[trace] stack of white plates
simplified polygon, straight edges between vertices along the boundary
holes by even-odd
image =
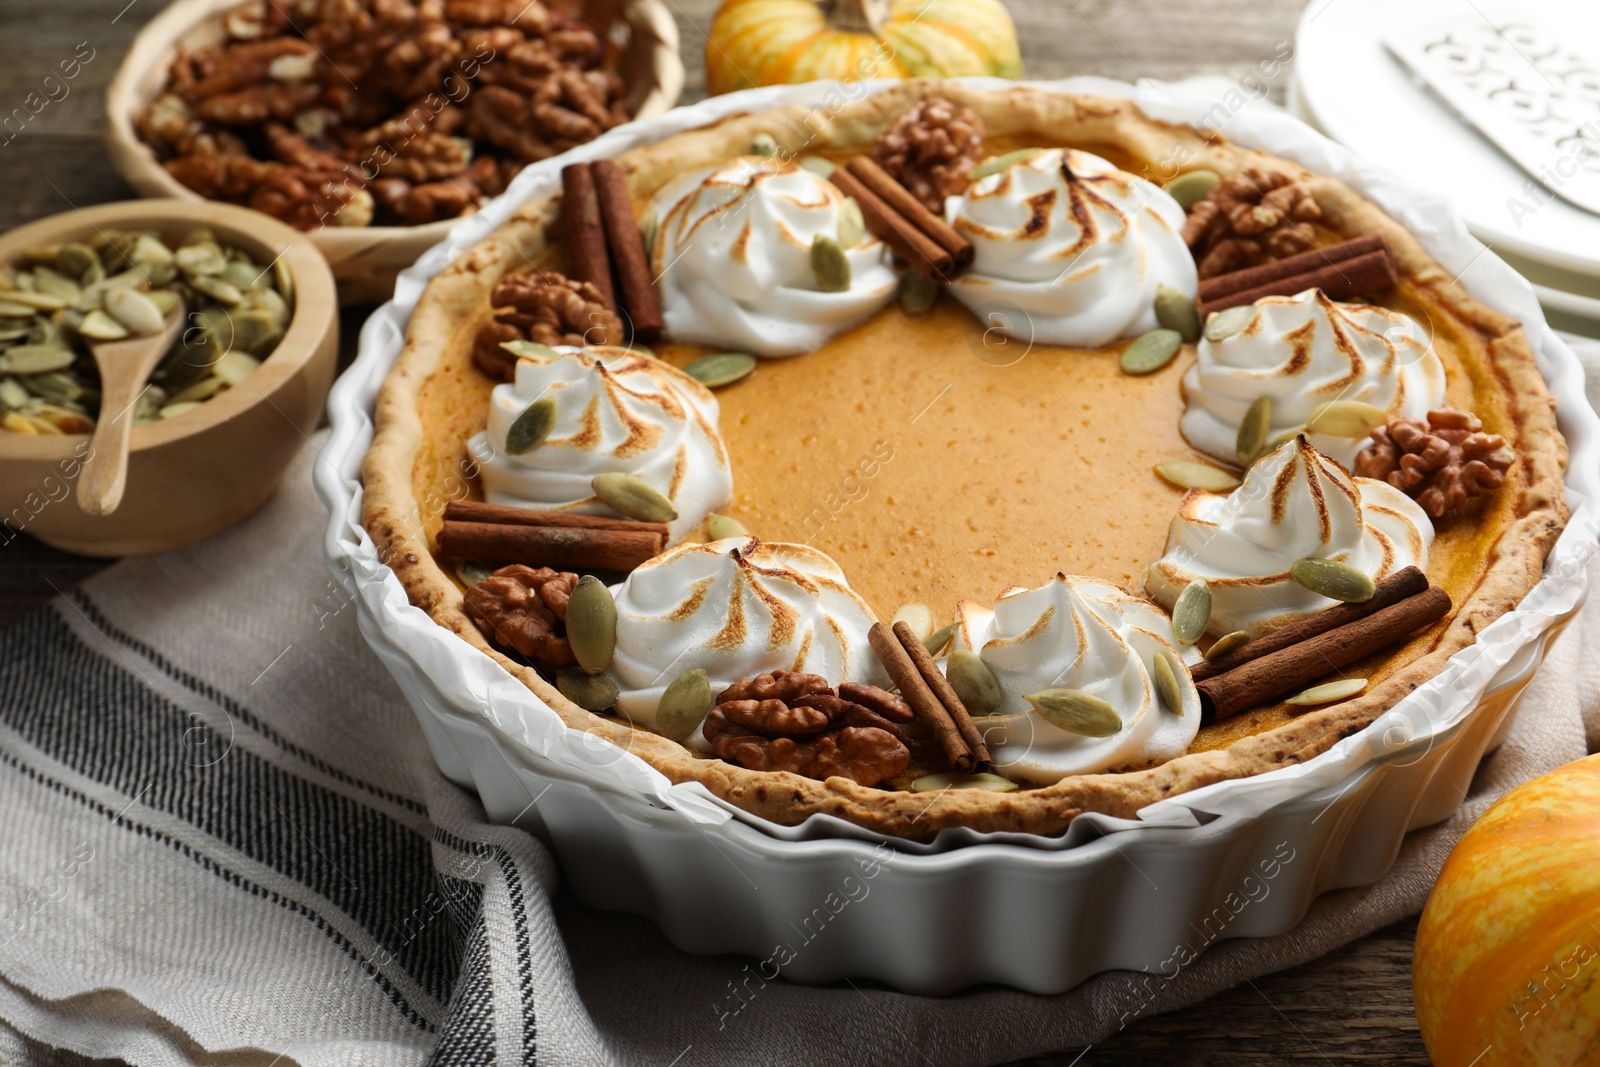
[[[1557,196],[1470,124],[1396,58],[1384,41],[1397,37],[1421,40],[1415,30],[1451,19],[1475,20],[1481,25],[1505,26],[1508,19],[1538,25],[1564,48],[1587,52],[1592,71],[1600,69],[1600,7],[1591,0],[1522,0],[1513,9],[1474,0],[1312,0],[1297,30],[1295,77],[1289,96],[1290,109],[1300,118],[1359,153],[1401,174],[1409,183],[1448,196],[1474,234],[1532,282],[1553,326],[1600,338],[1600,215]],[[1582,73],[1580,78],[1535,78],[1539,88],[1567,92],[1576,84],[1580,120],[1589,105],[1600,116],[1600,74]],[[1535,166],[1551,176],[1556,156]],[[1542,109],[1543,101],[1531,100],[1528,107]],[[1522,53],[1529,50],[1515,43],[1507,45]],[[1599,121],[1589,135],[1600,135]]]

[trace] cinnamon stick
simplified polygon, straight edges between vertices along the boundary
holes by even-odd
[[[620,299],[634,338],[643,341],[654,340],[660,333],[664,324],[659,303],[654,289],[651,270],[624,173],[619,165],[609,159],[593,161],[590,168],[604,225],[607,248],[620,290]]]
[[[1449,595],[1437,586],[1426,590],[1359,619],[1197,683],[1204,714],[1217,721],[1300,690],[1310,682],[1396,642],[1444,617],[1452,609]]]
[[[668,525],[661,523],[645,522],[621,518],[491,504],[480,501],[456,499],[447,502],[443,519],[450,521],[526,526],[643,531],[653,533],[661,539],[664,547],[669,535]]]
[[[934,661],[923,642],[904,621],[893,624],[892,632],[935,697],[943,706],[974,757],[976,771],[988,770],[991,759],[985,743],[970,714]]]
[[[599,292],[605,305],[614,312],[617,308],[603,222],[593,176],[588,163],[567,164],[561,171],[563,190],[561,209],[562,228],[570,262],[570,277],[592,283]]]
[[[1428,586],[1428,579],[1416,566],[1409,566],[1387,576],[1377,584],[1373,595],[1367,602],[1343,603],[1316,613],[1298,622],[1252,640],[1233,652],[1214,660],[1202,661],[1191,666],[1190,673],[1194,681],[1199,682],[1375,613],[1383,608],[1424,591]]]
[[[1375,252],[1327,265],[1304,274],[1292,276],[1251,289],[1235,292],[1202,304],[1202,314],[1208,314],[1236,306],[1247,305],[1265,297],[1278,296],[1291,296],[1308,289],[1319,289],[1332,300],[1344,300],[1363,295],[1392,289],[1398,282],[1398,272],[1393,260],[1385,253]]]
[[[955,258],[890,207],[842,166],[832,172],[830,179],[841,191],[855,199],[860,206],[867,229],[886,244],[914,270],[935,281],[946,282],[955,272]]]
[[[977,765],[975,757],[949,713],[926,683],[899,640],[884,622],[876,622],[869,631],[869,641],[904,699],[935,736],[955,770],[961,773],[972,773]]]
[[[1381,233],[1372,233],[1273,261],[1204,279],[1199,282],[1197,294],[1201,302],[1211,301],[1228,294],[1256,288],[1288,277],[1302,275],[1320,267],[1340,262],[1373,252],[1390,252],[1387,237]]]
[[[439,534],[439,555],[446,558],[479,560],[503,564],[516,563],[564,569],[631,571],[660,553],[664,540],[652,531],[541,526],[445,521]]]
[[[869,156],[857,155],[846,162],[846,170],[880,200],[953,257],[954,270],[958,273],[971,264],[974,254],[972,244],[944,220],[932,211]]]

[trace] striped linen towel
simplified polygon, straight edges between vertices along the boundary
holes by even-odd
[[[1277,938],[1220,942],[1169,982],[1123,971],[1098,976],[1068,994],[1044,998],[992,987],[939,1001],[854,983],[825,989],[755,981],[742,958],[685,956],[641,918],[596,912],[557,892],[560,877],[546,848],[524,832],[487,824],[477,801],[438,774],[409,708],[358,634],[352,608],[321,562],[323,514],[310,489],[308,448],[271,504],[242,527],[194,548],[116,565],[0,635],[0,1063],[388,1067],[508,1064],[984,1064],[1097,1042],[1136,1018],[1197,1001],[1248,978],[1306,961],[1419,909],[1446,853],[1471,820],[1511,785],[1580,756],[1600,733],[1600,664],[1579,652],[1600,640],[1599,597],[1568,628],[1528,691],[1510,740],[1486,761],[1459,813],[1446,824],[1411,834],[1392,873],[1376,885],[1324,895],[1297,929]],[[1600,346],[1584,347],[1592,369]]]

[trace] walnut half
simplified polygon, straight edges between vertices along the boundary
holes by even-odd
[[[1483,433],[1481,421],[1469,413],[1453,409],[1430,410],[1426,420],[1414,418],[1395,419],[1373,431],[1373,443],[1356,456],[1353,472],[1358,476],[1382,480],[1410,495],[1434,519],[1474,498],[1499,488],[1516,455],[1501,435]]]
[[[553,667],[571,666],[575,660],[565,635],[564,624],[568,600],[578,580],[578,574],[516,564],[497,569],[487,578],[468,589],[465,595],[464,611],[492,643]]]
[[[873,686],[849,682],[835,690],[820,675],[775,671],[736,683],[718,695],[702,729],[717,756],[753,770],[788,771],[819,780],[841,775],[867,787],[902,773],[910,763],[910,748],[899,725],[910,721],[914,713],[899,697]]]

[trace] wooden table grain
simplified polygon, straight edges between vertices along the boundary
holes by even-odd
[[[1194,1064],[1427,1064],[1412,1010],[1410,960],[1416,920],[1407,920],[1372,934],[1315,962],[1244,984],[1190,1008],[1136,1023],[1098,1046],[1065,1050],[1024,1061],[1032,1067],[1107,1064],[1149,1065]],[[101,144],[103,92],[135,32],[162,8],[162,0],[3,0],[0,17],[0,229],[54,213],[132,194],[109,168]],[[1304,0],[1007,0],[1019,32],[1027,74],[1036,78],[1089,74],[1128,80],[1213,74],[1243,79],[1289,49]],[[100,569],[106,562],[62,554],[20,535],[0,546],[0,626]],[[705,34],[717,0],[666,0],[677,15],[690,82],[685,102],[702,96]],[[88,56],[73,80],[48,79],[73,55]],[[346,345],[352,344],[365,309],[354,309],[344,318]],[[1269,82],[1275,99],[1283,99],[1288,66]]]

